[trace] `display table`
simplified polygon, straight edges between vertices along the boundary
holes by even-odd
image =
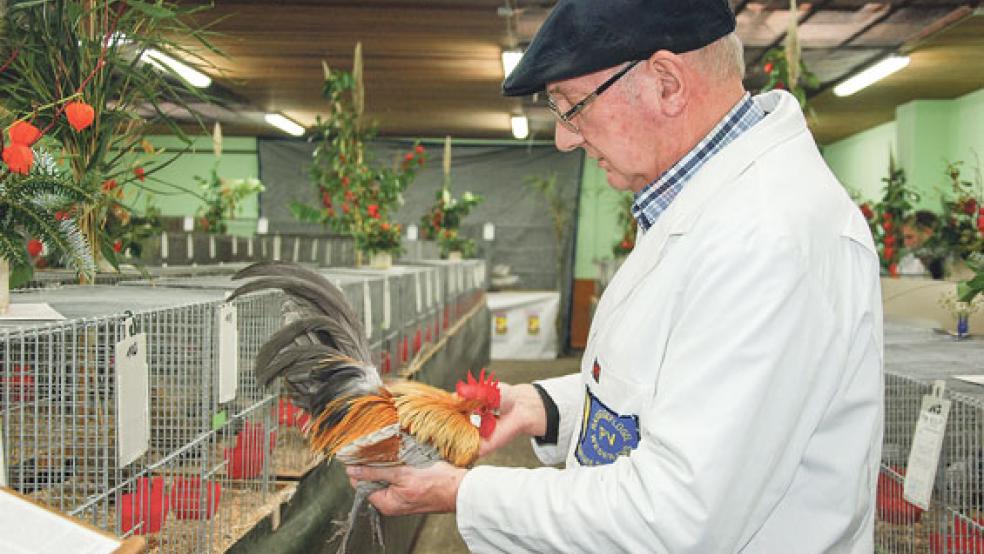
[[[492,359],[528,360],[543,359],[554,359],[557,355],[557,340],[556,323],[560,302],[560,293],[555,291],[528,291],[512,292],[487,293],[487,304],[492,315],[491,337],[492,347]]]

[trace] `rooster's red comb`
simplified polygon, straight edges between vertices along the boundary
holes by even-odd
[[[494,377],[494,373],[490,373],[487,378],[484,367],[480,373],[477,381],[469,370],[467,381],[463,381],[459,380],[456,386],[456,391],[459,397],[466,399],[480,400],[487,407],[493,409],[498,409],[500,402],[500,396],[499,383]]]

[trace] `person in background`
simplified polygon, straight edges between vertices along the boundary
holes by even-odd
[[[900,275],[913,276],[924,276],[928,274],[934,279],[942,279],[944,275],[944,262],[943,258],[933,253],[930,247],[935,230],[938,224],[938,217],[932,212],[921,210],[910,215],[904,220],[902,228],[903,234],[903,244],[907,252],[899,262],[898,271]]]
[[[529,436],[540,461],[557,468],[454,467],[440,462],[424,469],[348,467],[349,478],[390,483],[368,498],[384,515],[456,511],[459,533],[473,552],[733,553],[873,553],[875,498],[883,426],[882,323],[879,261],[867,222],[820,156],[795,96],[780,90],[753,97],[743,89],[743,47],[735,32],[735,18],[727,0],[559,0],[502,88],[509,97],[543,93],[556,119],[555,144],[562,151],[581,149],[605,171],[610,187],[635,193],[633,212],[640,224],[636,245],[601,297],[578,374],[526,384],[502,385],[499,421],[483,448],[486,453],[520,436]]]

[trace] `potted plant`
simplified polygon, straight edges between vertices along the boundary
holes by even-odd
[[[635,197],[631,194],[626,194],[621,197],[619,204],[620,208],[618,215],[618,220],[621,231],[621,235],[617,242],[613,245],[612,250],[613,255],[620,265],[621,261],[634,249],[636,239],[638,224],[632,213],[632,208]]]
[[[225,234],[228,230],[228,221],[235,219],[237,206],[246,199],[265,190],[261,182],[257,179],[252,177],[243,179],[227,179],[219,177],[218,172],[219,161],[222,153],[222,138],[221,127],[217,122],[213,132],[213,149],[216,157],[216,161],[212,168],[209,179],[195,176],[201,187],[203,204],[197,212],[201,226],[206,232],[213,234]]]
[[[9,289],[31,280],[34,265],[48,246],[63,259],[65,264],[83,275],[93,275],[95,268],[91,248],[77,224],[78,207],[91,199],[89,193],[78,185],[60,168],[51,154],[41,147],[33,147],[42,132],[22,118],[4,127],[0,140],[3,162],[0,166],[0,315],[7,313],[10,302]]]
[[[163,53],[201,61],[189,48],[193,45],[214,52],[205,32],[185,22],[209,6],[187,6],[164,0],[65,0],[41,2],[22,0],[9,0],[0,11],[0,91],[5,109],[13,113],[34,113],[29,121],[43,130],[47,145],[56,159],[63,161],[74,184],[88,192],[87,200],[77,203],[75,217],[93,252],[97,265],[105,269],[116,266],[124,245],[131,210],[123,200],[124,189],[145,189],[145,180],[182,153],[176,152],[166,160],[145,140],[148,129],[165,126],[190,145],[190,141],[165,108],[164,101],[195,115],[187,100],[208,101],[209,96],[154,60]],[[35,111],[36,105],[55,105],[53,110]]]
[[[451,191],[451,143],[450,136],[446,136],[444,145],[443,180],[441,188],[436,191],[435,203],[421,218],[421,231],[423,238],[437,241],[440,247],[442,258],[457,259],[473,257],[476,249],[474,240],[460,236],[459,231],[462,220],[484,199],[480,196],[467,191],[459,198],[455,198]]]
[[[316,143],[310,177],[317,194],[319,205],[313,206],[300,202],[293,202],[289,208],[298,220],[329,226],[336,232],[358,238],[365,235],[370,219],[389,220],[389,215],[402,201],[402,194],[415,178],[417,171],[426,163],[427,153],[423,146],[417,143],[397,161],[392,169],[375,165],[365,145],[375,136],[375,127],[364,121],[364,89],[362,79],[362,50],[361,43],[356,45],[352,73],[332,69],[323,63],[324,73],[323,95],[328,101],[329,111],[326,118],[318,117],[310,139]],[[372,253],[365,249],[365,241],[357,242],[356,263],[360,266],[363,255]]]
[[[862,206],[862,211],[868,220],[874,238],[879,251],[882,268],[891,277],[898,277],[898,263],[901,258],[903,242],[902,224],[913,209],[913,203],[919,200],[919,196],[907,186],[904,170],[896,165],[894,155],[890,153],[888,176],[882,179],[885,184],[882,200],[877,204],[873,213],[867,205]]]
[[[973,274],[966,261],[974,254],[984,252],[984,207],[981,202],[984,198],[984,184],[979,167],[974,172],[974,182],[963,178],[961,168],[963,161],[947,163],[945,173],[949,186],[941,192],[941,215],[939,221],[939,227],[929,242],[946,257],[949,265],[948,274],[950,278],[963,279]]]
[[[401,241],[402,226],[377,219],[371,219],[366,222],[362,233],[356,237],[356,246],[370,255],[370,267],[380,269],[389,269],[392,265],[393,257],[399,255],[402,250]]]

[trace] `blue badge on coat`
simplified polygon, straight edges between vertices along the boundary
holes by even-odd
[[[604,404],[587,387],[584,408],[585,412],[575,457],[582,466],[594,466],[613,463],[619,456],[627,455],[638,446],[640,439],[638,415],[620,415],[614,412]]]

